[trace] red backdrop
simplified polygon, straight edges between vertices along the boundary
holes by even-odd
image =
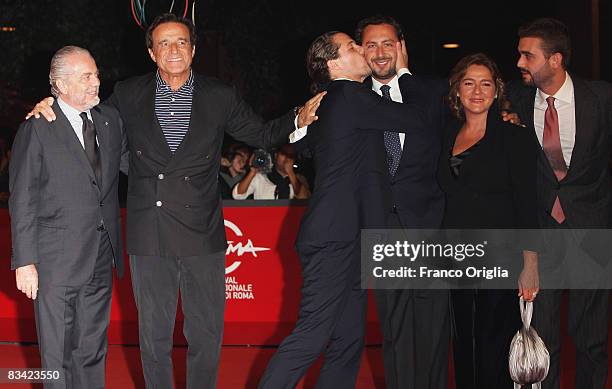
[[[277,344],[289,333],[297,317],[301,283],[301,272],[298,258],[294,248],[294,241],[306,206],[243,206],[257,204],[257,201],[224,207],[224,212],[228,244],[226,264],[226,302],[224,344],[249,344],[254,345]],[[12,341],[31,342],[36,341],[32,302],[15,288],[14,272],[9,271],[11,246],[9,217],[7,209],[0,209],[0,261],[3,268],[0,272],[0,341]],[[129,271],[128,267],[123,279],[115,279],[109,334],[110,343],[138,344],[137,327],[137,313],[132,294]],[[374,305],[371,298],[368,316],[368,343],[380,343],[380,336]],[[182,315],[179,310],[175,332],[175,343],[185,344],[182,334]]]

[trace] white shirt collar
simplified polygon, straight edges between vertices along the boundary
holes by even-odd
[[[569,74],[566,71],[566,77],[564,82],[562,86],[553,96],[557,100],[563,103],[570,104],[574,104],[574,88],[572,80]],[[547,105],[546,99],[551,95],[548,95],[538,88],[536,96],[536,106],[545,108]]]
[[[376,92],[380,94],[381,90],[380,89],[382,85],[388,85],[391,89],[392,90],[398,91],[399,89],[399,78],[396,74],[387,84],[384,84],[380,82],[372,77],[372,89],[376,91]]]
[[[78,110],[71,106],[67,103],[60,97],[58,97],[57,100],[59,106],[63,113],[65,114],[69,121],[81,121],[83,120],[80,118],[80,114],[82,112]],[[90,110],[88,110],[84,112],[86,112],[89,119],[92,120]]]

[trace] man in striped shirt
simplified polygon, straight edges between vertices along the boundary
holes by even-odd
[[[176,151],[184,138],[189,128],[193,95],[193,72],[190,72],[187,81],[176,90],[173,90],[169,84],[165,82],[159,71],[156,73],[155,112],[156,116],[161,127],[167,143],[172,153]]]

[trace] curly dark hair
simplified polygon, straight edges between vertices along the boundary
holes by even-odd
[[[330,31],[324,33],[316,38],[311,44],[306,55],[306,64],[308,73],[313,83],[310,90],[314,93],[325,89],[325,87],[331,80],[327,61],[339,58],[339,46],[333,41],[333,37],[340,31]]]
[[[497,97],[497,102],[500,110],[504,110],[508,105],[505,96],[505,85],[503,81],[498,67],[495,62],[484,53],[478,53],[466,56],[459,60],[452,70],[449,77],[450,89],[447,99],[451,110],[454,116],[461,120],[465,119],[462,105],[458,93],[460,84],[466,73],[468,68],[472,65],[482,65],[489,69],[494,80]]]
[[[190,19],[182,17],[177,16],[171,13],[166,13],[158,16],[154,20],[149,26],[146,31],[145,36],[145,44],[148,49],[152,49],[153,45],[152,32],[160,25],[166,23],[179,23],[184,25],[188,28],[190,39],[191,46],[195,47],[197,39],[197,36],[194,24]]]

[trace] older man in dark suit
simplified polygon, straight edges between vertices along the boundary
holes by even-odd
[[[59,99],[53,110],[58,120],[51,122],[31,119],[22,124],[15,139],[10,170],[10,201],[13,253],[11,267],[16,273],[17,287],[34,301],[36,324],[43,369],[61,371],[62,379],[47,386],[61,388],[104,388],[107,337],[112,293],[112,266],[116,267],[119,274],[123,274],[123,253],[120,235],[120,217],[117,191],[120,162],[127,154],[125,137],[117,111],[113,107],[98,106],[98,72],[95,62],[87,50],[71,45],[59,50],[53,57],[49,76],[53,93]]]
[[[520,56],[517,65],[521,72],[525,87],[511,87],[509,97],[522,122],[531,127],[540,151],[537,164],[538,214],[540,227],[550,229],[568,229],[609,228],[612,199],[609,174],[610,146],[610,132],[612,128],[612,87],[609,83],[584,80],[567,72],[571,51],[570,38],[567,28],[557,20],[546,18],[526,24],[519,31],[518,51]],[[576,347],[576,388],[605,388],[608,369],[607,340],[609,316],[609,290],[589,290],[569,290],[568,328]],[[542,388],[559,388],[560,329],[559,324],[561,289],[550,289],[550,285],[539,293],[534,306],[534,325],[550,351],[551,361],[548,377],[542,384]],[[546,246],[541,254],[539,270],[542,278],[560,270],[562,258],[576,246],[576,242],[557,239],[556,244]]]

